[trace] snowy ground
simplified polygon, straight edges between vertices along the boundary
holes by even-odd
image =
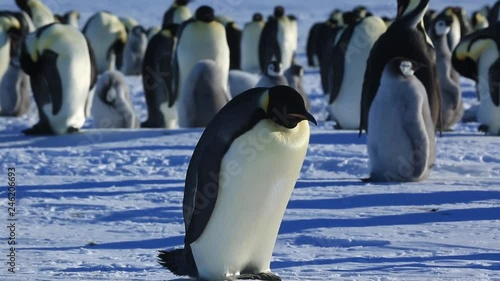
[[[310,146],[301,174],[285,215],[273,256],[272,269],[286,280],[500,280],[500,138],[482,136],[476,132],[477,123],[459,124],[455,131],[438,139],[438,160],[429,180],[410,184],[364,184],[358,179],[367,175],[366,137],[358,138],[357,133],[332,131],[330,123],[321,122],[312,132]],[[33,108],[28,116],[20,118],[0,118],[0,168],[7,182],[7,167],[15,167],[17,188],[16,215],[16,275],[7,272],[6,257],[9,252],[6,238],[0,244],[0,280],[172,280],[176,278],[156,263],[156,250],[180,246],[184,238],[181,209],[185,171],[201,130],[95,130],[90,120],[83,133],[57,137],[25,137],[19,132],[36,122],[36,112]],[[269,1],[215,0],[211,1],[197,0],[191,7],[207,4],[226,9],[228,14],[243,22],[255,11],[269,12],[276,3],[284,4],[301,19],[300,43],[303,47],[307,30],[313,21],[323,19],[332,8],[327,0],[291,1]],[[145,25],[159,24],[163,11],[170,1],[151,0],[141,1],[84,1],[54,0],[46,1],[57,13],[76,8],[86,17],[96,10],[106,9],[121,15],[131,15]],[[320,121],[326,114],[317,70],[308,68],[305,79],[306,89],[311,98],[315,115]],[[139,77],[128,77],[136,108],[143,121],[146,114]],[[0,225],[7,225],[7,198],[6,187],[0,190]],[[467,108],[476,103],[473,84],[464,80],[463,88]],[[397,1],[363,1],[380,14]],[[462,4],[471,10],[491,1],[453,1],[453,5]],[[336,1],[341,8],[351,8],[355,1]],[[12,3],[2,0],[0,9],[15,9]],[[433,1],[434,8],[441,8],[452,1]],[[1,227],[0,234],[3,239],[9,235],[8,227]],[[306,61],[302,52],[298,59]]]

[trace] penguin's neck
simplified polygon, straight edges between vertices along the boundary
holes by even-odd
[[[399,16],[398,20],[400,21],[406,26],[413,29],[417,29],[417,28],[423,21],[424,16],[427,10],[429,5],[429,1],[424,0],[420,0],[417,4],[410,4],[404,12]],[[413,1],[410,2],[414,3]]]

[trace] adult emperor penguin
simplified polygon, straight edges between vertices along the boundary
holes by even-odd
[[[398,0],[398,14],[396,20],[376,42],[371,51],[367,63],[363,85],[361,105],[360,133],[364,128],[368,133],[368,115],[371,104],[378,90],[383,70],[386,64],[394,57],[407,57],[408,59],[420,62],[425,65],[416,73],[416,77],[420,80],[425,87],[428,98],[433,124],[437,127],[439,122],[441,97],[437,75],[435,55],[435,51],[431,40],[428,36],[423,25],[423,18],[429,4],[429,0]]]
[[[331,37],[332,30],[338,26],[343,26],[343,13],[339,10],[334,10],[330,15],[329,19],[325,22],[320,22],[313,24],[309,31],[307,41],[306,48],[306,52],[308,60],[308,65],[312,67],[320,66],[325,46],[331,43]]]
[[[99,74],[109,70],[115,69],[115,66],[121,66],[121,62],[117,62],[117,55],[123,52],[124,47],[127,40],[127,33],[124,24],[114,15],[103,11],[95,14],[89,19],[83,29],[84,34],[90,43],[96,58],[97,68]]]
[[[126,79],[122,73],[118,71],[108,71],[100,75],[97,81],[92,108],[92,115],[94,118],[94,126],[97,128],[102,128],[106,129],[111,128],[139,128],[139,121],[134,110],[130,95],[130,91]]]
[[[463,115],[463,109],[460,84],[460,75],[453,67],[451,63],[452,57],[452,49],[450,49],[447,38],[448,33],[451,32],[453,24],[453,16],[443,14],[439,14],[430,29],[429,34],[434,44],[436,52],[437,71],[441,93],[442,129],[445,130],[451,130],[451,127],[460,121]]]
[[[420,181],[428,177],[430,168],[435,164],[435,128],[432,122],[428,104],[426,90],[421,81],[414,76],[414,72],[418,70],[421,64],[405,58],[394,58],[388,63],[383,72],[377,94],[370,109],[369,116],[370,132],[367,139],[368,151],[370,162],[370,178],[363,181],[388,182],[395,181],[399,182]]]
[[[499,51],[500,43],[500,23],[496,22],[485,29],[482,29],[464,37],[453,53],[452,62],[456,70],[462,75],[468,78],[475,80],[480,99],[480,103],[477,115],[477,120],[481,123],[479,130],[491,135],[500,135],[500,92],[499,88],[500,82],[500,55]]]
[[[15,0],[18,7],[29,15],[35,27],[35,28],[39,28],[45,25],[53,23],[57,20],[51,10],[39,0]]]
[[[142,79],[148,114],[147,120],[141,124],[141,127],[152,128],[165,128],[170,129],[178,127],[178,117],[177,110],[175,105],[176,97],[173,85],[172,64],[176,40],[177,25],[170,24],[155,35],[151,39],[148,44],[143,62],[142,71]]]
[[[286,86],[278,86],[271,88],[255,88],[237,96],[224,107],[210,123],[203,133],[195,149],[188,168],[184,192],[183,213],[186,233],[184,241],[184,248],[159,252],[159,263],[166,267],[176,275],[187,275],[203,280],[249,279],[258,280],[281,280],[279,276],[272,273],[270,269],[270,261],[280,225],[288,202],[299,174],[308,147],[310,131],[307,120],[316,124],[314,117],[306,110],[300,94]],[[254,142],[256,146],[247,146]]]
[[[85,37],[79,30],[72,26],[55,23],[40,28],[35,32],[28,35],[22,45],[21,58],[21,67],[29,75],[34,97],[39,113],[39,122],[30,129],[24,130],[25,134],[37,135],[42,134],[64,134],[78,131],[85,122],[85,107],[89,96],[89,92],[96,80],[96,75],[94,59],[92,51]]]
[[[174,0],[173,3],[169,9],[164,13],[162,28],[166,28],[168,24],[180,24],[184,22],[185,21],[190,19],[192,15],[190,10],[188,6],[187,5],[189,4],[190,0]]]
[[[227,90],[227,85],[221,84],[223,80],[221,76],[224,75],[222,69],[212,60],[201,60],[194,66],[189,74],[183,87],[183,91],[180,96],[177,106],[179,118],[179,126],[185,128],[206,127],[208,124],[221,109],[229,100]]]
[[[259,42],[260,38],[265,22],[263,16],[259,13],[255,13],[252,18],[252,21],[246,24],[242,32],[241,45],[241,70],[252,73],[260,73],[259,56]]]
[[[274,60],[280,62],[285,70],[291,66],[295,53],[297,44],[296,23],[297,22],[285,15],[285,10],[281,5],[274,8],[274,14],[268,20],[263,28],[259,42],[259,63],[261,68],[261,72],[264,73],[267,67],[269,62]]]
[[[201,60],[208,59],[215,61],[222,71],[221,82],[229,98],[228,84],[229,60],[229,48],[227,42],[225,29],[223,25],[215,20],[214,10],[208,6],[201,6],[196,10],[194,18],[184,23],[180,28],[174,63],[175,71],[175,88],[180,95],[182,95],[184,85],[188,85],[190,81],[185,81],[187,76],[195,65]]]
[[[287,85],[288,87],[288,82],[285,76],[284,75],[284,71],[281,64],[277,61],[272,61],[268,63],[268,66],[265,72],[257,84],[256,87],[271,87],[279,85]]]
[[[79,27],[80,13],[77,11],[70,11],[62,15],[55,15],[56,18],[60,23],[67,24],[71,25],[77,28]]]
[[[363,80],[366,67],[366,62],[370,54],[371,49],[378,38],[387,30],[387,26],[380,17],[372,16],[364,18],[357,23],[349,26],[342,34],[336,46],[333,50],[330,69],[329,90],[330,97],[329,102],[329,109],[331,116],[336,122],[336,128],[350,130],[359,129],[360,119],[360,106]]]
[[[146,31],[142,26],[138,25],[133,27],[128,36],[128,39],[125,45],[123,53],[123,64],[121,70],[123,74],[128,75],[140,75],[141,73],[143,61],[148,42]]]
[[[25,114],[28,110],[31,103],[29,85],[29,77],[20,69],[19,60],[19,44],[21,40],[28,32],[28,26],[21,13],[7,12],[0,12],[0,116],[20,116]]]

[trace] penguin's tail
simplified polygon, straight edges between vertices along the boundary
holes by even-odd
[[[176,250],[164,251],[159,251],[158,256],[158,260],[159,264],[165,267],[169,270],[174,274],[178,276],[186,276],[197,277],[197,272],[196,267],[191,266],[187,258],[185,249],[174,249]]]

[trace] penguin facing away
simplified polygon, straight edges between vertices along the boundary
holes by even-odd
[[[140,75],[141,73],[143,61],[148,42],[146,31],[142,26],[138,25],[133,27],[128,36],[128,39],[125,45],[123,55],[123,64],[121,70],[123,74],[128,75]]]
[[[426,89],[433,123],[438,128],[441,110],[441,95],[437,75],[435,53],[434,47],[423,26],[423,18],[429,4],[429,0],[398,0],[398,15],[395,21],[379,39],[375,43],[370,53],[367,63],[363,85],[361,105],[360,133],[364,130],[369,132],[368,116],[371,104],[377,92],[384,67],[392,58],[399,57],[405,57],[410,60],[417,61],[425,65],[415,75],[422,83]],[[402,49],[401,46],[407,46]]]
[[[241,70],[252,73],[260,73],[259,56],[259,41],[265,22],[263,17],[261,13],[257,13],[253,15],[251,22],[246,24],[242,32],[241,43]]]
[[[179,30],[178,41],[174,61],[174,87],[180,98],[183,92],[182,86],[190,84],[185,82],[186,78],[193,68],[199,61],[209,59],[215,61],[222,71],[220,84],[224,85],[224,90],[230,99],[228,87],[228,75],[230,63],[229,59],[230,53],[227,42],[225,29],[223,25],[215,20],[214,10],[208,6],[201,6],[196,10],[194,18],[183,23]]]
[[[95,63],[91,48],[82,33],[73,26],[54,23],[40,28],[35,32],[28,35],[23,43],[20,62],[23,70],[29,75],[34,97],[40,118],[39,122],[30,129],[22,131],[26,134],[38,135],[45,134],[64,134],[78,131],[85,122],[85,107],[89,97],[89,91],[94,86],[96,79]]]
[[[165,13],[163,19],[162,29],[166,28],[168,24],[180,24],[184,22],[185,21],[190,19],[192,15],[190,10],[187,5],[188,5],[191,0],[174,0],[172,5],[171,6]]]
[[[0,12],[0,116],[22,116],[27,112],[31,104],[29,84],[29,77],[21,70],[19,61],[20,39],[24,37],[28,32],[28,27],[26,22],[20,13],[4,12]]]
[[[443,130],[451,130],[451,127],[460,121],[463,115],[463,107],[461,95],[460,80],[460,75],[453,67],[451,63],[452,59],[452,51],[449,47],[447,36],[451,30],[453,23],[453,17],[445,14],[439,14],[431,27],[432,31],[429,34],[434,43],[436,54],[437,71],[441,93],[441,106],[442,126]]]
[[[201,60],[195,65],[186,79],[185,83],[182,87],[183,91],[180,95],[177,108],[179,117],[179,126],[185,128],[206,127],[208,124],[220,110],[229,100],[226,90],[227,85],[221,84],[223,72],[221,68],[212,60]]]
[[[386,182],[409,182],[425,180],[428,176],[430,169],[435,164],[435,129],[431,119],[425,88],[419,79],[413,75],[423,65],[405,58],[394,58],[388,63],[383,72],[377,94],[370,109],[369,118],[370,130],[367,141],[370,164],[370,178],[363,181]]]
[[[186,275],[203,280],[248,279],[269,280],[282,280],[270,271],[270,261],[280,225],[288,202],[302,166],[309,142],[309,125],[307,121],[316,123],[314,117],[306,110],[300,94],[286,86],[278,86],[271,88],[255,88],[239,95],[229,102],[210,123],[203,133],[195,149],[188,168],[183,205],[183,214],[186,232],[183,249],[160,251],[158,262],[177,275]],[[260,143],[257,148],[242,152],[241,147],[255,139]],[[228,170],[236,167],[237,171]]]
[[[130,95],[130,91],[126,79],[122,73],[117,71],[108,71],[99,76],[95,91],[95,96],[93,100],[92,111],[92,115],[94,118],[94,123],[96,128],[102,128],[106,129],[111,128],[139,128],[139,122],[133,107],[132,101]]]
[[[456,70],[463,76],[475,80],[477,89],[480,99],[480,104],[477,113],[477,120],[481,123],[479,130],[491,135],[500,135],[500,91],[498,85],[500,85],[500,54],[498,49],[500,45],[500,23],[497,22],[484,29],[479,30],[463,38],[461,42],[453,52],[452,63]]]
[[[329,72],[329,83],[328,87],[330,96],[329,103],[329,110],[331,115],[336,122],[336,129],[359,129],[360,119],[360,106],[362,91],[362,87],[366,66],[366,62],[370,54],[372,47],[377,40],[387,29],[386,25],[380,17],[370,16],[364,18],[355,24],[350,25],[342,34],[332,53]]]
[[[284,71],[281,63],[277,61],[272,61],[268,63],[268,66],[265,72],[257,84],[256,87],[271,87],[279,85],[287,85],[288,87],[288,82],[285,76],[284,75]]]
[[[120,21],[118,17],[107,12],[98,12],[89,18],[82,31],[90,43],[96,58],[97,68],[99,74],[109,70],[119,69],[122,63],[117,61],[123,51],[125,44],[127,41],[127,32],[124,24]]]
[[[173,86],[172,63],[175,50],[176,41],[177,25],[171,24],[152,37],[148,44],[145,54],[142,67],[142,80],[148,113],[148,119],[140,125],[141,127],[150,128],[165,128],[170,129],[178,127],[178,116],[175,104],[177,96]]]

